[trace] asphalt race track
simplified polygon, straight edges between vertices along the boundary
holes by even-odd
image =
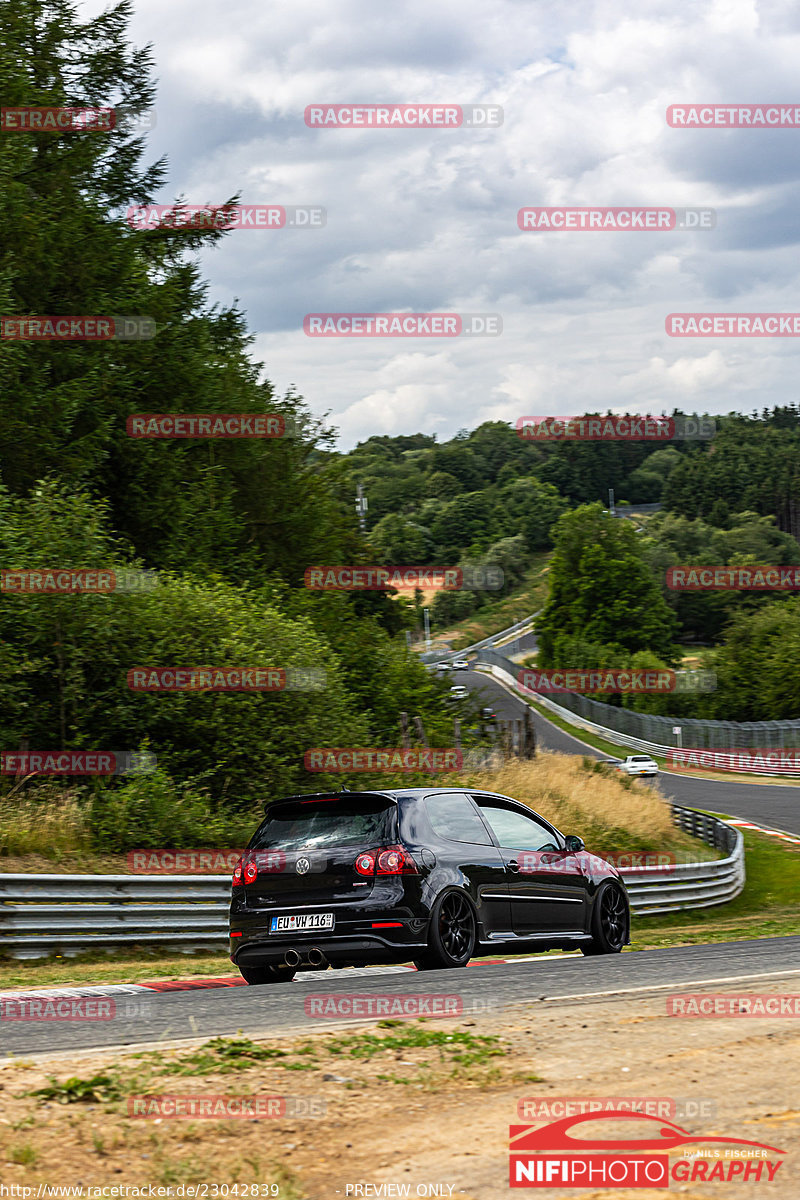
[[[750,782],[723,782],[662,771],[657,785],[662,793],[687,806],[728,814],[794,833],[800,833],[800,787],[781,784],[758,784]],[[452,672],[453,678],[481,696],[483,704],[492,706],[501,720],[512,720],[522,717],[526,706],[524,701],[510,693],[495,679],[480,672]],[[606,757],[603,753],[585,745],[564,732],[533,710],[537,741],[540,747],[564,753]]]
[[[240,1030],[249,1037],[340,1027],[343,1022],[307,1015],[305,1001],[313,996],[415,996],[422,993],[461,998],[464,1018],[474,1016],[478,1026],[482,1015],[514,1006],[586,998],[586,1002],[628,994],[632,999],[702,987],[727,992],[735,982],[756,993],[780,977],[787,977],[788,990],[795,991],[800,970],[800,936],[662,949],[591,958],[578,954],[551,960],[542,959],[481,965],[479,960],[467,969],[419,973],[408,970],[393,974],[379,972],[350,976],[349,971],[302,972],[294,983],[113,997],[116,1012],[112,1019],[84,1021],[14,1020],[0,1023],[0,1056],[85,1049],[231,1035]]]

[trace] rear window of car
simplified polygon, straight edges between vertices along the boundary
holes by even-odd
[[[279,802],[272,806],[250,843],[250,849],[280,849],[287,850],[345,846],[381,846],[396,840],[396,806],[392,801],[381,797],[363,797],[357,800],[334,799]]]
[[[482,845],[493,845],[492,841],[484,824],[467,795],[442,793],[428,796],[425,800],[425,806],[429,821],[435,834],[445,840]]]

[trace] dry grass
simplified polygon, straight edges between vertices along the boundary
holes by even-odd
[[[593,760],[558,754],[539,752],[534,760],[511,760],[496,770],[477,773],[470,781],[471,785],[511,796],[529,805],[565,833],[576,833],[583,837],[588,850],[598,853],[637,850],[687,850],[695,857],[714,857],[713,852],[697,839],[689,838],[673,825],[669,804],[649,786],[598,769]]]
[[[44,784],[33,788],[29,787],[23,792],[16,786],[0,798],[0,858],[35,854],[47,859],[57,859],[66,854],[88,854],[92,845],[89,827],[75,794],[54,784]]]

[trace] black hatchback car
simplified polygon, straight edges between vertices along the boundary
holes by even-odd
[[[266,804],[266,815],[233,873],[230,915],[230,957],[250,985],[292,979],[297,970],[413,961],[419,969],[464,967],[473,956],[538,949],[580,949],[586,954],[618,953],[629,940],[629,900],[617,868],[584,850],[580,837],[565,836],[524,804],[499,794],[431,787],[375,792],[334,792],[297,796]]]

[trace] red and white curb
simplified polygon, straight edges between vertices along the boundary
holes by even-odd
[[[791,844],[800,845],[800,835],[793,834],[788,832],[770,827],[767,827],[741,819],[737,819],[726,816],[724,819],[727,824],[741,829],[745,829],[758,832],[778,839]]]
[[[47,1000],[101,998],[120,996],[135,996],[153,993],[171,993],[247,986],[243,978],[238,975],[196,979],[155,981],[142,984],[115,984],[54,988],[35,988],[0,990],[0,1001],[26,999]],[[370,967],[345,969],[336,973],[346,981],[353,978],[406,973],[415,970],[414,966],[400,965]],[[468,965],[474,967],[497,965],[508,962],[563,961],[570,959],[572,954],[520,956],[513,959],[499,958],[485,958],[472,960]],[[310,971],[300,973],[293,982],[298,984],[315,984],[321,972]]]

